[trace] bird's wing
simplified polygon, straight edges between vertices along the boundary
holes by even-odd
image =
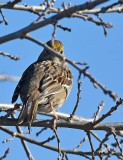
[[[23,82],[24,84],[27,77],[31,70],[32,72],[34,63],[30,65],[24,72],[19,82],[18,81],[18,85],[17,85],[13,94],[12,101],[13,104],[17,99],[20,93],[21,89],[23,85]]]
[[[39,91],[43,94],[41,95],[45,95],[45,97],[47,97],[54,94],[58,93],[63,89],[67,90],[67,88],[70,88],[72,83],[72,75],[69,69],[67,68],[62,67],[62,66],[55,63],[51,63],[53,64],[48,68],[47,69],[46,73],[42,79],[41,79],[39,87]]]

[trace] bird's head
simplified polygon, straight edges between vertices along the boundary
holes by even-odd
[[[38,59],[38,61],[47,60],[52,60],[56,62],[59,62],[63,60],[64,59],[60,58],[52,52],[50,50],[44,49],[42,53],[40,55]],[[64,47],[62,43],[63,42],[61,42],[58,40],[52,40],[54,41],[51,40],[46,43],[46,44],[51,48],[56,51],[63,56],[64,56]]]
[[[62,42],[58,41],[60,40],[55,40],[53,41],[51,40],[46,43],[46,44],[53,49],[61,54],[63,54],[64,50],[64,46],[63,46]]]

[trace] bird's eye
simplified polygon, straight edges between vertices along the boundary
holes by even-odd
[[[61,50],[60,53],[63,54],[63,50]]]

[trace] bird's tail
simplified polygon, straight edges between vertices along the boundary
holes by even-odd
[[[22,109],[18,118],[18,123],[16,124],[20,124],[24,122],[28,122],[29,126],[30,127],[31,127],[31,123],[32,125],[34,119],[36,118],[36,114],[38,107],[38,101],[35,99],[31,100],[33,99],[30,100],[29,98],[28,100],[25,105],[24,103]]]

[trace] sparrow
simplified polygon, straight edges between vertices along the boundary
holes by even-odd
[[[22,108],[19,116],[18,119],[17,125],[27,121],[30,127],[36,117],[37,110],[38,111],[48,113],[54,111],[63,105],[63,104],[67,98],[71,90],[72,84],[72,75],[71,71],[68,66],[67,62],[65,62],[64,58],[59,57],[48,49],[44,49],[42,53],[39,56],[36,62],[32,63],[24,72],[18,84],[15,89],[12,99],[12,103],[16,102],[16,101],[20,95],[20,97],[22,102]],[[58,40],[51,40],[46,43],[46,44],[58,53],[64,57],[65,57],[64,52],[64,47],[62,43]]]

